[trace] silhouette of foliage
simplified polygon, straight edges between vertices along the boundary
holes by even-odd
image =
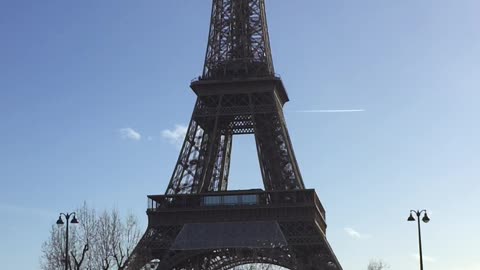
[[[389,265],[382,260],[376,260],[372,259],[369,263],[367,269],[368,270],[386,270],[390,268]]]
[[[117,210],[103,211],[99,216],[94,209],[90,208],[85,202],[84,205],[75,211],[80,224],[70,224],[69,239],[69,253],[68,268],[72,270],[123,270],[128,261],[128,257],[132,252],[140,238],[141,234],[136,217],[130,214],[123,221]],[[54,225],[51,229],[49,238],[42,244],[41,270],[65,270],[65,225],[58,227]]]

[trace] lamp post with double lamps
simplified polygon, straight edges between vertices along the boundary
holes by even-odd
[[[424,223],[428,223],[430,220],[430,219],[427,214],[427,211],[425,210],[420,210],[422,211],[416,210],[410,210],[410,215],[407,220],[410,221],[416,221],[413,215],[414,213],[417,217],[416,219],[418,224],[418,228],[419,248],[420,266],[420,270],[423,270],[423,263],[422,246],[421,237],[420,218],[421,214],[424,213],[423,218],[421,219]]]
[[[69,260],[69,253],[68,255],[69,250],[69,246],[68,242],[69,238],[69,223],[75,224],[79,223],[76,217],[76,212],[71,212],[73,213],[60,213],[59,217],[56,223],[59,227],[60,227],[66,223],[65,243],[65,270],[68,270]],[[66,222],[63,221],[62,216],[64,216],[66,220]],[[71,216],[72,218],[71,222],[70,220]]]

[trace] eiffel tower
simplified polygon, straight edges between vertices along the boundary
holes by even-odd
[[[222,270],[245,264],[256,263],[267,263],[291,269],[307,270],[342,269],[326,238],[325,210],[313,189],[306,189],[295,157],[283,114],[283,106],[289,99],[281,78],[275,75],[272,59],[265,10],[265,0],[213,0],[209,36],[203,74],[189,85],[198,97],[183,145],[165,194],[148,196],[148,228],[128,260],[127,269],[195,270],[199,269]],[[233,135],[254,134],[264,189],[227,190]]]

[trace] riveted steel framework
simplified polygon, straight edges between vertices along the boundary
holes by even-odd
[[[231,148],[234,134],[254,134],[256,142],[261,171],[266,190],[281,190],[302,189],[304,186],[289,137],[282,110],[282,104],[277,95],[274,80],[250,80],[250,87],[254,88],[264,86],[261,92],[244,92],[242,87],[225,92],[221,91],[203,94],[203,88],[211,88],[215,82],[200,82],[192,84],[193,88],[198,90],[199,95],[183,146],[166,193],[171,194],[193,194],[216,191],[223,191],[227,190]],[[216,83],[219,88],[225,89],[229,83]],[[237,88],[239,83],[233,83]]]
[[[159,261],[158,269],[209,269],[213,270],[228,269],[234,266],[249,263],[268,263],[283,266],[290,269],[311,270],[342,269],[325,237],[326,228],[325,211],[314,190],[309,189],[287,191],[266,191],[258,190],[217,192],[200,194],[176,195],[149,195],[149,207],[147,211],[149,218],[149,225],[147,230],[130,259],[129,269],[139,269],[153,260]],[[259,242],[250,243],[244,246],[234,243],[245,243],[244,238],[248,238],[252,231],[244,228],[245,224],[254,224],[253,229],[261,230],[254,235],[278,228],[285,243],[276,239],[259,239]],[[228,228],[235,228],[230,231],[219,233],[221,237],[229,237],[228,241],[217,242],[219,235],[205,228],[213,223],[219,223]],[[176,244],[183,235],[186,224],[198,229],[198,233],[187,234],[188,239],[181,239],[181,245]],[[239,198],[256,198],[246,201]],[[233,203],[231,198],[240,199]],[[254,226],[259,223],[268,226]]]
[[[283,114],[283,106],[289,99],[281,79],[274,74],[265,10],[265,0],[213,0],[208,44],[202,76],[190,84],[197,99],[185,139],[168,186],[164,195],[149,196],[149,224],[146,232],[129,259],[128,270],[142,269],[149,261],[156,260],[157,269],[195,269],[222,270],[249,263],[270,263],[292,269],[342,269],[325,237],[326,229],[325,212],[314,190],[306,190],[297,163]],[[234,135],[254,134],[265,191],[227,191],[232,142]],[[280,238],[270,238],[264,232],[278,232]],[[250,239],[255,235],[262,235],[268,238],[261,240]],[[223,233],[210,229],[220,224]],[[217,240],[229,237],[227,241]]]
[[[203,74],[203,78],[208,79],[221,79],[241,76],[248,77],[253,77],[272,76],[274,72],[267,26],[265,11],[265,0],[214,0],[213,3],[208,44]]]

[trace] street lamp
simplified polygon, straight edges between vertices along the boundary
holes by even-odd
[[[425,210],[420,210],[422,211],[416,210],[410,210],[410,215],[407,220],[410,221],[415,221],[415,219],[413,215],[411,214],[415,214],[417,216],[418,228],[419,245],[420,265],[420,270],[423,270],[423,263],[422,246],[421,237],[420,220],[420,216],[423,212],[424,214],[422,220],[424,223],[428,223],[430,220],[430,219],[427,214],[427,211]]]
[[[69,231],[69,222],[73,224],[77,224],[79,223],[75,215],[77,214],[74,212],[70,213],[66,213],[68,214],[60,213],[60,214],[56,224],[60,227],[65,224],[62,218],[62,214],[65,217],[66,221],[66,230],[65,245],[66,243],[65,252],[65,270],[68,270],[69,258],[68,252],[69,246],[68,247]],[[72,220],[70,221],[70,217],[72,217]]]

